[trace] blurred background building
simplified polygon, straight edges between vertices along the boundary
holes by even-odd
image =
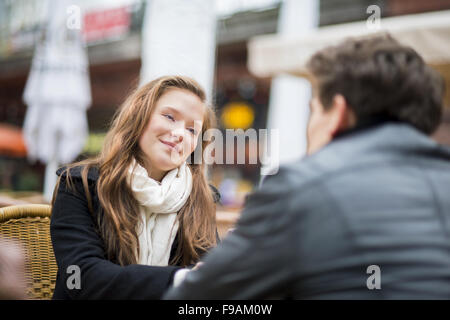
[[[27,159],[27,153],[21,130],[24,120],[26,109],[22,96],[30,68],[34,49],[42,34],[42,27],[46,21],[46,0],[0,0],[0,195],[13,197],[23,201],[42,202],[41,192],[43,187],[45,166],[41,163],[30,163]],[[130,92],[138,85],[141,68],[141,33],[147,0],[80,0],[74,2],[82,8],[84,29],[83,34],[88,52],[90,82],[92,93],[92,104],[88,111],[89,138],[79,159],[95,154],[100,150],[103,138],[114,113]],[[217,0],[216,52],[213,97],[222,130],[229,128],[262,129],[267,127],[272,79],[268,77],[257,77],[248,70],[248,41],[256,36],[277,33],[281,9],[284,4],[283,0]],[[426,1],[404,0],[318,0],[318,27],[367,20],[366,8],[371,5],[380,6],[382,18],[436,11],[450,10],[450,0],[430,0]],[[221,190],[223,207],[230,210],[239,209],[247,193],[258,184],[260,177],[260,163],[240,165],[214,165],[211,171],[212,183]],[[446,108],[443,123],[433,138],[450,146],[450,109]],[[441,69],[447,80],[446,107],[450,106],[449,82],[450,68]],[[231,152],[224,147],[224,153]],[[248,152],[254,152],[252,148],[248,148]]]

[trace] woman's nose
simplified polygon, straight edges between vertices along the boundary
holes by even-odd
[[[184,138],[184,133],[182,129],[176,128],[178,129],[173,130],[171,134],[173,135],[171,136],[174,136],[177,141],[178,139],[178,142],[182,142]]]

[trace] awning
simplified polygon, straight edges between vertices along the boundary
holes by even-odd
[[[313,53],[325,47],[339,42],[348,37],[362,37],[376,33],[367,27],[366,21],[356,22],[322,27],[304,36],[292,37],[282,37],[278,35],[265,35],[252,38],[248,44],[248,66],[250,71],[257,76],[264,77],[272,76],[282,73],[304,76],[304,65]],[[401,43],[412,47],[422,55],[427,63],[441,69],[450,64],[450,10],[436,12],[401,16],[380,19],[381,29],[376,32],[388,32]]]
[[[21,128],[16,127],[8,124],[0,124],[0,155],[6,155],[16,157],[26,157],[27,151],[25,145]]]

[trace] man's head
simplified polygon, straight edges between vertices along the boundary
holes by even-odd
[[[416,51],[409,47],[401,45],[389,35],[382,35],[363,39],[350,39],[336,46],[326,48],[313,55],[307,64],[307,68],[313,88],[313,93],[310,105],[311,111],[308,127],[308,154],[314,153],[331,141],[337,133],[377,118],[385,118],[409,124],[426,134],[432,133],[437,127],[441,119],[444,88],[444,82],[441,76],[426,64]]]

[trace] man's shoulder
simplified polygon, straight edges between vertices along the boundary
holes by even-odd
[[[408,163],[412,165],[416,162],[429,163],[438,162],[447,164],[450,159],[450,149],[438,144],[428,137],[407,125],[397,124],[385,124],[339,138],[332,142],[316,153],[280,166],[276,175],[264,179],[285,189],[299,188],[307,184],[322,183],[326,184],[343,175],[350,174],[356,179],[357,173],[366,172],[368,168],[372,173],[388,164],[393,166]]]
[[[355,133],[346,135],[335,140],[314,154],[305,156],[302,158],[279,166],[276,174],[264,177],[264,183],[271,182],[285,188],[299,187],[303,185],[323,181],[327,181],[343,173],[356,170],[364,170],[364,168],[371,167],[377,162],[386,163],[386,160],[410,158],[410,155],[416,153],[423,153],[423,150],[432,150],[436,147],[431,140],[419,134],[406,126],[385,124],[385,125],[359,131]]]
[[[278,185],[279,188],[288,188],[290,189],[322,179],[320,178],[332,168],[322,164],[323,156],[305,156],[303,158],[280,165],[277,169],[276,173],[274,174],[264,176],[262,185],[271,184]]]

